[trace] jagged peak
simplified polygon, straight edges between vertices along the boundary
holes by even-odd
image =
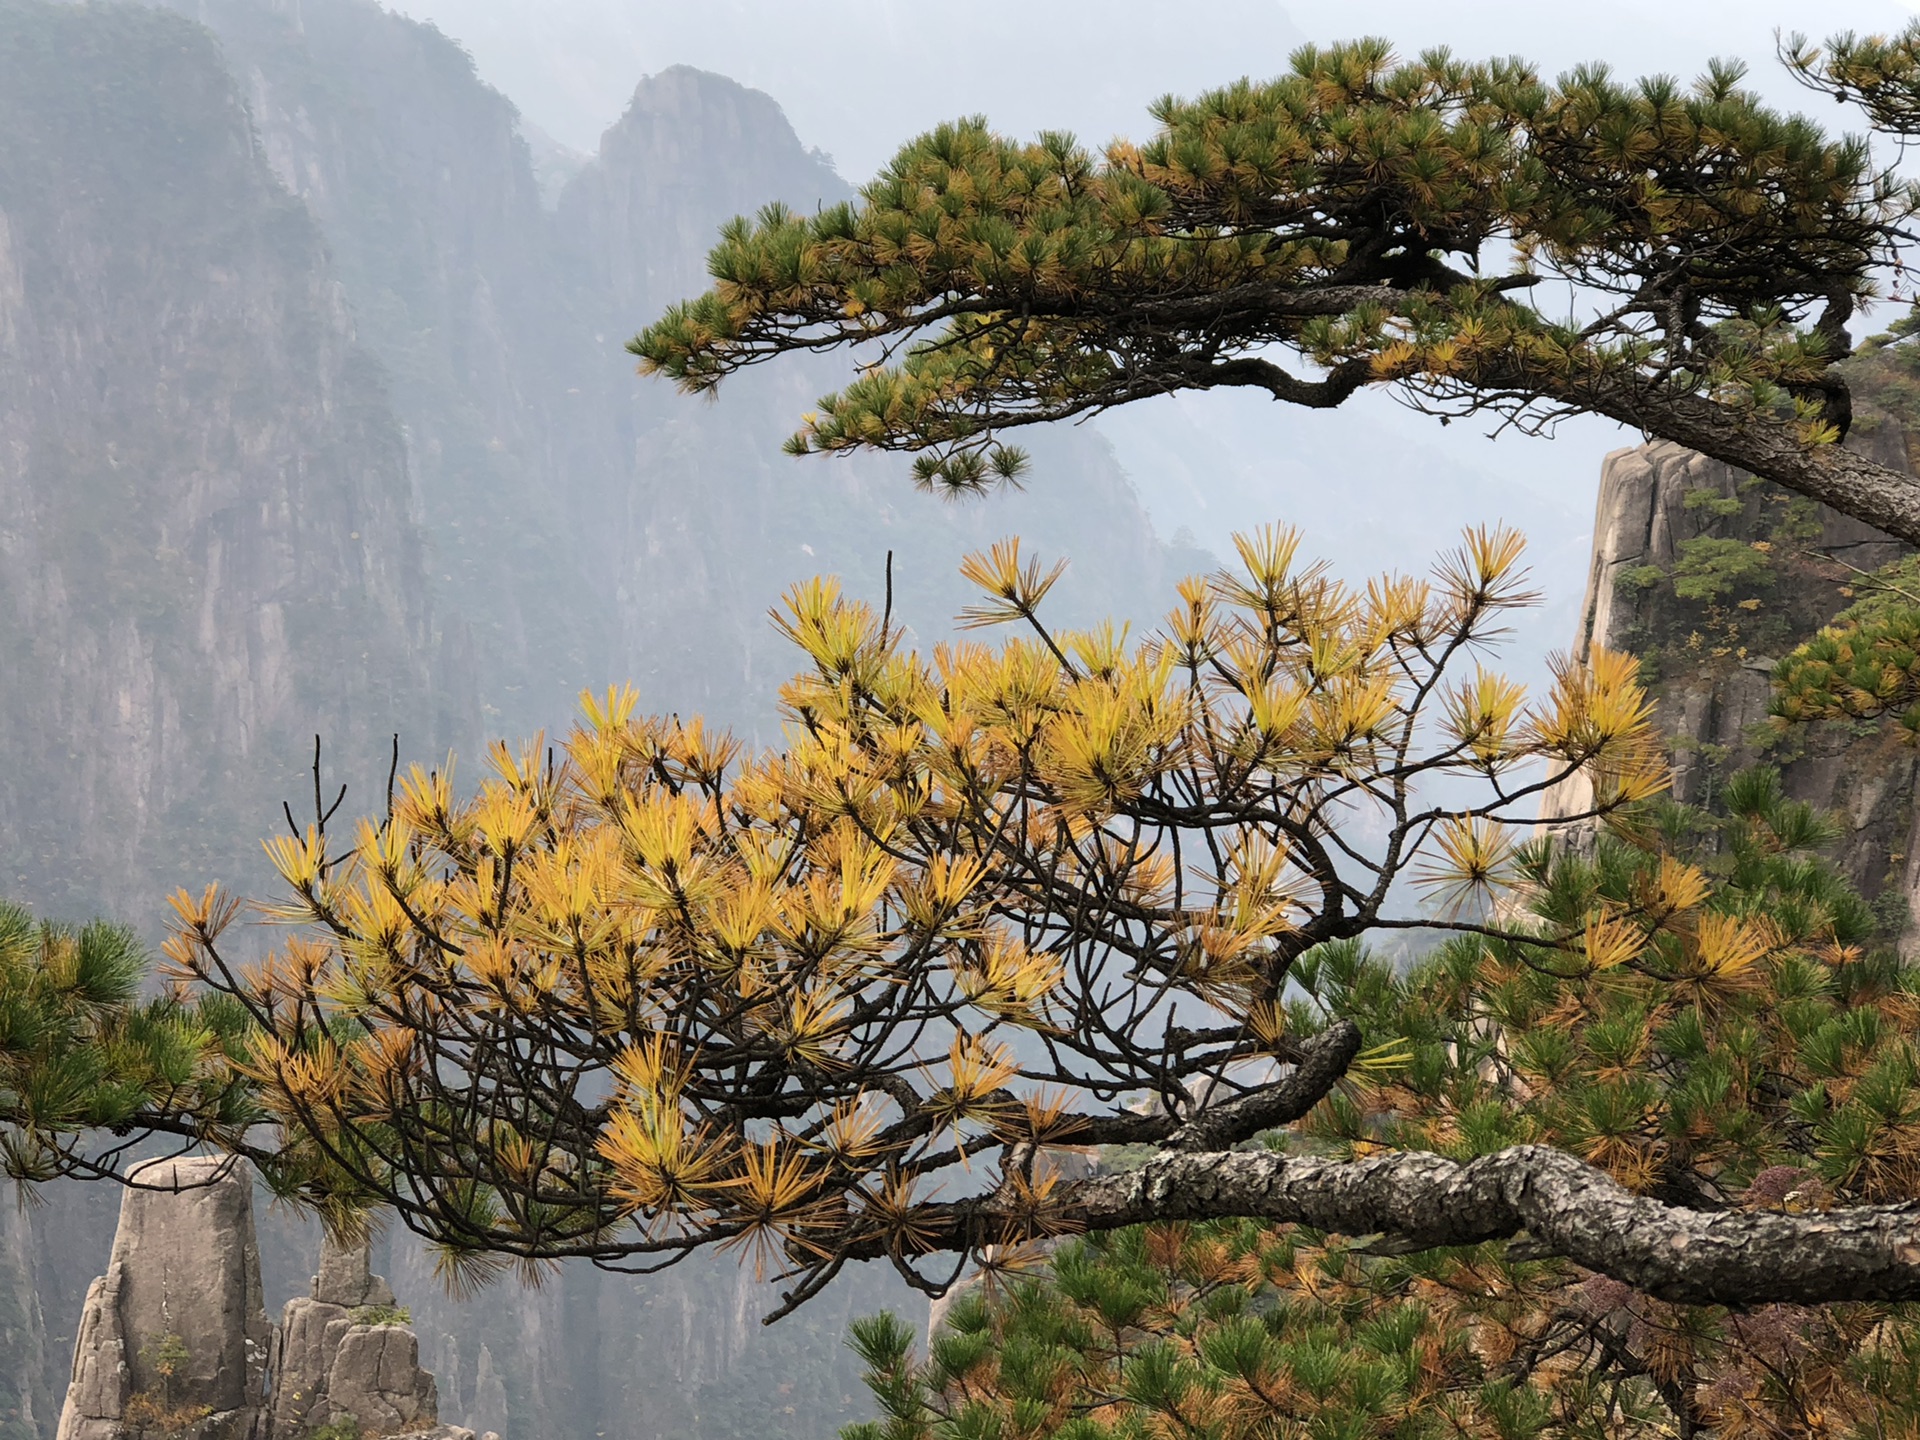
[[[753,137],[757,149],[782,153],[792,163],[813,167],[843,185],[823,153],[804,144],[775,97],[721,74],[678,63],[640,79],[622,116],[602,136],[601,155],[617,154],[628,141],[651,133],[662,123],[680,129],[693,128],[699,141]]]

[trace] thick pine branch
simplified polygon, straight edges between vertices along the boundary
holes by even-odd
[[[1920,1299],[1920,1203],[1839,1209],[1809,1214],[1689,1210],[1632,1194],[1598,1169],[1549,1146],[1517,1146],[1464,1163],[1427,1153],[1394,1153],[1348,1162],[1253,1151],[1159,1154],[1136,1170],[1082,1182],[1064,1197],[1056,1221],[1073,1230],[1106,1231],[1137,1224],[1245,1218],[1306,1225],[1332,1234],[1390,1237],[1396,1250],[1467,1246],[1528,1235],[1533,1253],[1551,1252],[1669,1302],[1741,1306]],[[998,1201],[990,1198],[952,1203],[920,1227],[931,1248],[972,1248],[1004,1236],[1005,1218]]]

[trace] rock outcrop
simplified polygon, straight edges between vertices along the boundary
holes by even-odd
[[[264,1385],[270,1338],[253,1223],[250,1172],[233,1161],[191,1158],[150,1163],[133,1172],[106,1272],[90,1286],[76,1346],[72,1376],[58,1430],[59,1440],[140,1440],[163,1432],[187,1440],[265,1440]]]
[[[1774,662],[1850,605],[1861,576],[1908,553],[1905,545],[1852,519],[1670,442],[1616,451],[1605,461],[1596,512],[1591,568],[1573,656],[1584,661],[1597,647],[1638,655],[1658,705],[1656,716],[1671,749],[1676,800],[1709,806],[1725,777],[1756,762],[1778,765],[1787,796],[1839,814],[1845,824],[1833,858],[1868,898],[1879,897],[1906,950],[1920,939],[1908,916],[1920,910],[1920,830],[1914,802],[1920,755],[1877,726],[1810,725],[1783,736],[1766,726]],[[1892,466],[1908,464],[1904,429],[1886,420],[1852,439]],[[1573,782],[1548,795],[1543,820],[1578,812],[1589,800],[1583,782]]]
[[[326,1238],[310,1296],[288,1300],[276,1335],[271,1433],[278,1440],[292,1440],[320,1427],[345,1421],[380,1436],[435,1433],[470,1437],[472,1432],[438,1425],[438,1399],[434,1376],[420,1368],[417,1336],[405,1323],[385,1278],[372,1273],[368,1240],[344,1242]]]
[[[325,1240],[310,1296],[289,1301],[280,1327],[270,1327],[264,1306],[248,1169],[235,1162],[193,1157],[150,1164],[134,1171],[107,1271],[91,1285],[80,1326],[58,1440],[300,1440],[319,1430],[412,1440],[475,1440],[474,1431],[438,1422],[436,1380],[419,1365],[418,1342],[385,1279],[371,1272],[369,1243]]]

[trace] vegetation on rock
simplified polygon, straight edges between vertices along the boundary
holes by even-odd
[[[158,1380],[157,1390],[136,1392],[127,1399],[123,1418],[143,1436],[151,1434],[166,1440],[190,1435],[195,1427],[213,1413],[211,1406],[181,1401],[177,1394],[179,1378],[193,1356],[178,1333],[168,1333],[157,1338],[140,1352],[140,1361]]]

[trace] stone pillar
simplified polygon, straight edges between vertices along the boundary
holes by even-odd
[[[147,1163],[132,1171],[106,1273],[90,1285],[77,1336],[72,1375],[57,1432],[58,1440],[136,1440],[166,1432],[188,1440],[266,1440],[263,1388],[271,1333],[264,1306],[252,1213],[252,1175],[241,1162],[197,1157]]]
[[[346,1421],[362,1434],[425,1440],[475,1440],[471,1431],[438,1424],[434,1376],[419,1368],[416,1336],[398,1317],[391,1288],[370,1269],[368,1244],[325,1241],[311,1297],[290,1301],[277,1334],[265,1315],[253,1215],[251,1171],[241,1162],[196,1157],[151,1163],[132,1171],[107,1271],[90,1285],[77,1336],[72,1373],[57,1440],[300,1440],[317,1428]]]
[[[438,1422],[438,1397],[434,1375],[420,1368],[417,1337],[395,1308],[395,1298],[385,1279],[371,1272],[369,1240],[343,1241],[326,1237],[310,1295],[288,1301],[278,1328],[273,1373],[270,1440],[300,1440],[317,1428],[347,1422],[364,1434],[417,1437],[421,1440],[474,1440],[472,1431]]]

